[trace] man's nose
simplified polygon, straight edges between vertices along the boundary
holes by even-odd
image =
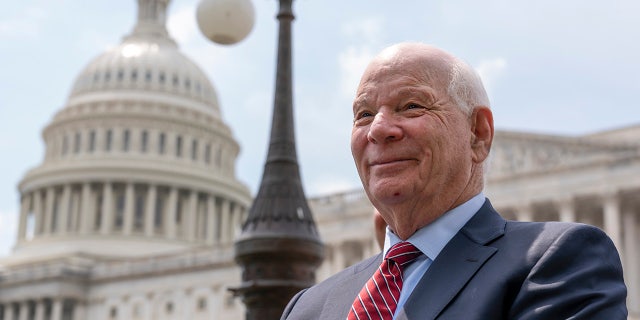
[[[402,139],[403,133],[398,121],[394,116],[384,112],[378,112],[374,117],[374,119],[370,126],[369,131],[367,136],[369,141],[373,143],[383,143],[390,142]]]

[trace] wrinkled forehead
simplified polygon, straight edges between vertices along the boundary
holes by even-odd
[[[358,89],[359,94],[363,89],[370,88],[372,84],[382,85],[390,81],[405,78],[412,79],[423,84],[429,85],[435,89],[442,89],[446,90],[451,78],[453,64],[448,54],[439,50],[432,50],[420,47],[414,50],[389,49],[384,51],[375,58],[367,67],[361,79]]]
[[[449,63],[436,57],[422,56],[411,54],[405,55],[399,54],[391,55],[380,55],[369,64],[360,81],[356,95],[356,101],[363,98],[367,97],[375,96],[378,91],[397,91],[409,88],[428,87],[434,93],[447,94],[451,76],[451,67]]]

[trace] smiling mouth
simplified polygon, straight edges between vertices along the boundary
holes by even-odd
[[[371,167],[382,166],[386,166],[400,164],[410,161],[414,160],[412,159],[394,159],[392,160],[385,160],[372,162],[370,165]]]

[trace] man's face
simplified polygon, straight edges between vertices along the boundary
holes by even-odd
[[[415,225],[423,226],[451,208],[463,192],[471,176],[472,160],[470,142],[472,138],[469,118],[447,95],[448,73],[437,66],[430,70],[423,62],[392,58],[388,60],[378,61],[370,66],[363,76],[353,106],[354,119],[351,141],[351,148],[358,172],[371,201],[381,212],[386,221],[393,225],[393,220],[401,217],[392,217],[389,208],[399,205],[408,209],[403,218]],[[424,210],[432,211],[425,216]]]

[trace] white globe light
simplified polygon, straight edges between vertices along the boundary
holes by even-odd
[[[253,27],[255,18],[254,8],[250,0],[201,0],[196,11],[196,18],[200,31],[210,40],[217,43],[227,45],[236,43],[242,40],[249,34]]]

